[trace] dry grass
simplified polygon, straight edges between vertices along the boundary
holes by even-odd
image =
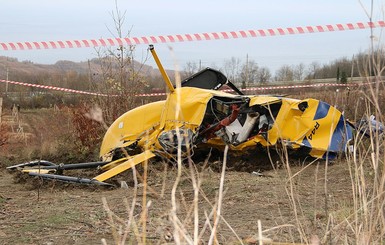
[[[255,183],[266,188],[272,185],[282,186],[283,189],[260,190],[248,187],[251,183],[248,176],[243,179],[234,179],[233,174],[227,173],[226,160],[215,163],[211,160],[201,169],[202,163],[197,165],[190,161],[189,164],[176,164],[176,169],[154,170],[145,166],[132,170],[131,176],[133,185],[130,189],[131,194],[117,202],[111,207],[111,199],[107,197],[102,202],[105,212],[105,220],[110,228],[109,235],[103,232],[106,244],[134,244],[138,243],[155,244],[171,242],[178,244],[213,244],[230,242],[234,244],[252,244],[262,240],[266,242],[273,241],[314,244],[318,241],[323,244],[382,244],[384,235],[384,161],[384,144],[380,138],[363,138],[357,133],[355,145],[356,152],[347,156],[333,164],[342,166],[347,170],[342,173],[330,173],[337,168],[318,162],[296,164],[283,153],[280,158],[280,167],[270,173],[274,178],[262,179]],[[63,129],[62,125],[56,129],[49,130],[50,137],[37,128],[36,132],[41,132],[39,139],[43,147],[40,154],[45,155],[55,154],[57,147],[63,144],[53,135]],[[247,214],[240,214],[235,207],[240,203],[252,200],[250,209],[255,209],[254,221],[247,221]],[[272,223],[263,215],[257,214],[267,212],[269,202],[277,203],[280,211],[271,216]],[[213,179],[209,169],[218,169],[222,177],[217,176]],[[31,152],[23,150],[18,157],[29,158]],[[47,217],[51,224],[65,221]],[[253,229],[241,226],[251,222],[255,224]],[[337,190],[339,184],[345,187],[341,190]],[[262,225],[258,228],[258,216]],[[154,212],[155,207],[162,212]],[[336,178],[345,178],[343,182]],[[262,204],[255,204],[258,199]],[[62,150],[70,150],[68,146]],[[163,207],[159,209],[159,201]],[[79,153],[72,151],[74,156]],[[168,176],[166,182],[163,176]],[[344,96],[342,91],[340,98]]]
[[[354,152],[347,154],[339,164],[346,164],[344,193],[336,194],[334,190],[335,186],[329,182],[334,181],[335,176],[331,177],[331,168],[328,162],[321,165],[316,161],[307,163],[300,168],[293,168],[293,164],[285,150],[281,153],[281,163],[286,171],[286,180],[285,189],[293,213],[294,221],[287,223],[277,222],[276,226],[263,230],[259,219],[258,228],[252,236],[245,239],[240,237],[232,226],[232,220],[227,220],[222,214],[223,199],[227,192],[225,187],[227,153],[225,149],[222,165],[221,176],[218,182],[214,202],[207,200],[207,191],[202,188],[203,180],[194,165],[190,164],[187,168],[181,164],[181,155],[177,159],[177,175],[171,191],[169,213],[167,213],[169,228],[165,234],[163,242],[172,242],[176,244],[221,244],[221,233],[226,229],[233,232],[233,244],[283,244],[264,237],[272,231],[290,227],[295,229],[290,236],[277,241],[284,241],[301,244],[383,244],[385,235],[385,201],[384,142],[382,136],[377,133],[366,139],[358,131],[355,136]],[[367,117],[374,113],[383,122],[383,111],[378,98],[383,97],[384,93],[383,88],[373,95],[369,93],[373,88],[367,90],[343,91],[338,90],[333,93],[317,94],[330,104],[342,107],[357,119],[359,114]],[[132,214],[125,225],[125,235],[128,231],[136,235],[127,240],[127,235],[114,240],[116,244],[135,243],[145,244],[147,235],[145,224],[149,222],[147,210],[151,203],[145,201],[146,191],[142,196],[142,213],[136,223],[132,219]],[[314,175],[314,186],[306,186],[310,192],[314,202],[313,211],[309,212],[308,201],[303,199],[303,188],[299,187],[304,182],[303,177],[308,168],[316,164]],[[192,193],[184,193],[182,186],[183,172],[191,174],[186,174]],[[200,209],[201,198],[211,204],[211,209],[206,210],[202,216]],[[116,224],[112,224],[113,234],[117,234]],[[185,196],[189,196],[193,200],[187,201]],[[113,212],[106,207],[107,213]],[[128,208],[128,213],[135,212]],[[146,166],[143,171],[148,171]],[[275,218],[280,218],[278,213]]]
[[[293,162],[284,150],[279,157],[279,163],[270,163],[277,168],[267,173],[268,177],[251,180],[248,173],[239,174],[228,172],[228,156],[225,151],[220,163],[208,159],[205,163],[197,164],[188,158],[186,164],[182,160],[180,152],[174,167],[170,170],[165,163],[164,170],[155,169],[151,162],[130,171],[130,177],[120,176],[119,178],[133,183],[129,188],[129,193],[120,193],[111,200],[112,193],[98,192],[100,209],[105,211],[96,219],[88,222],[92,224],[92,229],[99,229],[98,237],[104,237],[102,244],[259,244],[280,244],[275,241],[297,244],[383,244],[385,235],[385,174],[384,170],[385,148],[383,138],[377,134],[373,134],[368,139],[357,133],[355,137],[354,152],[345,156],[333,164],[318,162]],[[24,129],[34,135],[26,145],[21,141],[22,148],[11,150],[6,143],[1,149],[12,157],[10,161],[31,160],[35,157],[44,158],[61,159],[61,154],[66,154],[66,160],[71,159],[78,162],[83,157],[74,143],[74,128],[70,110],[50,111],[38,111],[25,112],[22,119],[28,126]],[[345,115],[355,120],[375,114],[380,121],[384,122],[383,99],[385,93],[379,82],[380,90],[375,87],[366,89],[329,91],[303,94],[301,96],[314,97],[325,101],[345,111]],[[62,226],[71,229],[66,220],[75,218],[62,212],[65,218],[60,219],[56,216],[43,216],[45,221],[56,227]],[[37,232],[30,225],[23,228],[30,232]],[[216,174],[212,169],[219,169],[220,175]],[[1,197],[0,203],[6,203],[5,198]],[[71,202],[68,202],[67,208],[71,209]],[[79,210],[75,212],[87,212],[87,210]],[[38,117],[32,115],[39,112]]]

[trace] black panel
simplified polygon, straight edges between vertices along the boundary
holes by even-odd
[[[243,93],[236,88],[227,78],[224,74],[219,71],[215,70],[211,68],[207,68],[183,80],[181,84],[182,87],[195,87],[204,89],[208,89],[217,90],[225,84],[226,84],[231,88],[237,93],[241,95],[243,95]]]

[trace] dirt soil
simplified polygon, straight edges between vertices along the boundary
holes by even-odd
[[[71,184],[35,179],[8,172],[5,168],[6,164],[0,165],[0,244],[101,244],[103,240],[108,244],[116,244],[116,239],[121,239],[131,210],[134,223],[125,239],[127,244],[137,244],[146,236],[146,244],[173,244],[173,226],[170,218],[173,186],[177,175],[177,167],[161,162],[151,162],[148,166],[147,187],[140,179],[136,190],[132,171],[128,171],[114,179],[115,183],[126,181],[128,188],[109,188]],[[348,233],[337,223],[350,213],[353,203],[350,175],[346,161],[340,160],[327,166],[324,161],[306,162],[291,160],[288,165],[279,159],[274,160],[274,169],[268,161],[258,161],[267,156],[246,155],[241,157],[232,157],[228,159],[224,185],[224,192],[221,212],[222,216],[215,238],[219,244],[256,244],[259,220],[263,231],[262,236],[275,242],[310,243],[311,239],[318,239],[323,243],[326,239],[339,240]],[[210,228],[205,225],[206,217],[210,217],[211,226],[216,215],[209,215],[216,206],[220,184],[222,162],[212,157],[207,165],[201,162],[194,165],[200,184],[198,199],[199,215],[198,231],[203,233],[202,244],[207,244],[211,233]],[[194,228],[193,206],[194,194],[193,183],[190,168],[184,164],[181,178],[176,192],[177,216],[187,235],[193,238]],[[96,172],[65,172],[73,176],[94,176]],[[143,167],[138,167],[138,173],[143,177]],[[149,212],[144,212],[146,205]],[[332,224],[329,217],[333,217]],[[133,202],[135,208],[131,209]]]

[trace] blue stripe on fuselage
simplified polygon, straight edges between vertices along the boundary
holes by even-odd
[[[314,117],[313,120],[316,120],[324,118],[327,115],[330,108],[330,105],[324,102],[320,101],[319,101],[317,109]]]
[[[329,159],[331,159],[335,157],[335,153],[340,153],[345,152],[346,145],[349,140],[352,139],[352,127],[348,124],[345,121],[344,117],[341,115],[338,123],[333,133],[328,149],[329,155]],[[323,157],[324,159],[328,155],[326,151]]]

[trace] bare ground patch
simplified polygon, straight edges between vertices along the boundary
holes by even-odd
[[[324,191],[325,164],[321,162],[307,166],[296,166],[289,168],[293,176],[290,182],[287,168],[265,171],[260,175],[247,172],[227,171],[224,184],[223,217],[218,230],[217,240],[222,244],[241,244],[238,238],[249,239],[258,235],[258,219],[262,224],[264,237],[283,242],[301,242],[316,235],[322,240],[327,230],[329,215],[334,216],[336,221],[349,214],[353,203],[349,173],[346,163],[342,162],[328,166],[328,192]],[[121,232],[129,216],[127,208],[135,198],[134,218],[142,235],[140,219],[143,207],[143,185],[139,183],[137,191],[138,195],[134,197],[135,189],[132,185],[125,189],[109,189],[50,182],[38,182],[14,183],[13,176],[2,170],[0,177],[1,188],[0,193],[0,242],[4,244],[85,244],[99,244],[104,237],[109,244],[113,243],[114,228]],[[169,216],[171,208],[171,190],[177,174],[175,168],[170,168],[166,171],[162,170],[162,162],[149,167],[146,200],[148,204],[148,212],[146,222],[146,232],[148,244],[166,242],[172,227]],[[217,199],[220,175],[217,171],[213,171],[210,166],[199,172],[200,185],[199,202],[199,230],[204,227],[205,217],[212,211]],[[194,198],[190,172],[185,168],[177,193],[178,215],[183,222],[187,231],[192,234],[194,226],[191,213]],[[109,209],[116,215],[111,223],[101,198],[106,198]],[[136,243],[135,233],[132,227],[127,239]],[[127,173],[120,179],[132,183],[132,173]],[[331,234],[329,238],[338,240],[340,229]],[[207,229],[202,239],[207,242],[211,229]]]

